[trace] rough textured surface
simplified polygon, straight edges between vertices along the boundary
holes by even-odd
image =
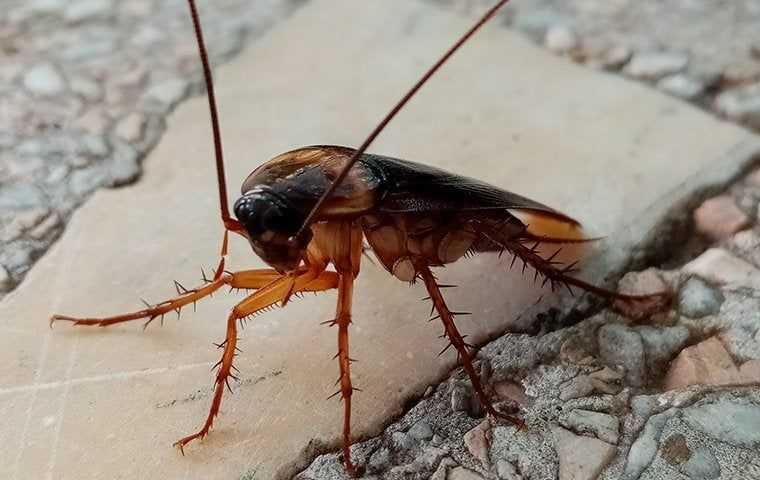
[[[98,188],[118,186],[134,181],[141,173],[141,160],[165,131],[167,114],[184,98],[202,92],[200,70],[185,0],[131,0],[123,3],[110,0],[6,0],[0,18],[0,268],[7,277],[0,284],[0,296],[17,285],[34,262],[57,240],[76,208]],[[200,2],[210,55],[218,65],[239,51],[248,34],[258,35],[301,3],[297,0],[268,0],[260,1],[225,0],[213,2],[213,9]]]
[[[287,310],[258,317],[245,334],[241,381],[227,398],[212,436],[181,459],[168,444],[198,427],[208,408],[210,368],[218,355],[209,343],[220,338],[227,302],[216,300],[198,306],[198,313],[140,335],[137,324],[107,331],[47,330],[45,319],[53,310],[75,313],[116,313],[134,306],[133,297],[169,295],[171,277],[190,285],[194,265],[213,264],[219,235],[205,102],[198,100],[181,107],[169,121],[168,134],[147,164],[146,181],[125,190],[98,194],[75,218],[60,244],[30,273],[29,281],[0,305],[3,353],[10,359],[0,364],[0,409],[11,413],[0,437],[0,477],[127,476],[269,478],[290,476],[317,454],[338,444],[340,407],[324,401],[334,379],[334,333],[316,325],[331,315],[333,296],[294,302]],[[665,364],[687,343],[716,332],[728,353],[747,371],[754,371],[758,357],[758,304],[740,283],[716,282],[725,300],[718,312],[695,319],[670,310],[635,325],[607,310],[566,329],[568,309],[548,309],[552,297],[533,307],[538,291],[516,273],[504,274],[505,265],[485,256],[446,270],[443,276],[464,286],[450,294],[451,303],[473,311],[475,320],[461,325],[476,341],[508,327],[532,333],[500,337],[482,350],[479,364],[505,407],[522,406],[528,430],[484,421],[461,370],[440,385],[454,358],[435,359],[437,326],[423,322],[428,308],[411,301],[420,296],[367,264],[359,281],[352,341],[359,358],[354,379],[365,390],[355,400],[355,432],[367,436],[379,432],[389,417],[402,413],[407,398],[430,394],[380,435],[356,446],[356,459],[376,478],[584,478],[601,470],[603,478],[670,478],[683,472],[704,476],[755,473],[758,394],[749,388],[697,389],[659,394]],[[464,51],[383,136],[375,149],[460,171],[556,205],[583,220],[592,232],[607,235],[586,275],[600,280],[637,257],[648,234],[659,235],[661,217],[696,189],[728,180],[757,150],[755,137],[631,83],[580,70],[545,54],[513,35],[492,27]],[[222,72],[219,83],[231,178],[239,180],[260,161],[295,145],[322,142],[355,144],[417,74],[467,23],[424,4],[400,2],[326,2],[310,4]],[[636,340],[622,363],[602,354],[602,326]],[[145,96],[161,105],[174,105],[184,94],[182,81],[153,84]],[[301,478],[344,478],[336,455],[319,456]],[[145,134],[145,119],[139,112],[120,119],[113,134],[126,142]],[[40,67],[27,81],[43,95],[60,87],[56,67]],[[99,15],[98,2],[82,2],[65,13],[78,22]],[[50,221],[44,210],[14,217],[32,233]],[[741,252],[755,240],[739,241],[731,237],[733,255],[751,267],[757,262]],[[673,288],[680,288],[687,274],[674,270],[655,273]],[[249,262],[251,251],[235,243],[233,267]],[[347,14],[373,22],[335,26],[331,19]],[[751,194],[735,200],[742,209],[758,208]],[[575,445],[589,454],[567,461]],[[694,274],[713,279],[710,265]],[[729,417],[725,425],[709,421],[720,414]],[[128,179],[128,171],[117,169],[114,178]],[[596,92],[580,100],[578,88]],[[91,149],[102,153],[103,144],[93,140]],[[325,50],[331,56],[316,58],[312,52]],[[77,85],[85,96],[92,85]],[[468,447],[463,437],[475,429]],[[720,278],[738,278],[730,270]]]

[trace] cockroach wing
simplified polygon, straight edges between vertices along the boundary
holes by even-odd
[[[579,222],[568,216],[536,201],[498,188],[478,180],[458,175],[423,164],[377,155],[365,154],[360,161],[380,173],[384,180],[383,196],[377,200],[376,211],[392,214],[414,213],[455,214],[460,218],[471,216],[474,220],[483,217],[518,220],[525,225],[530,233],[549,238],[575,240],[582,238]]]
[[[351,156],[353,149],[337,146],[309,146],[286,152],[275,157],[253,171],[245,180],[241,188],[243,195],[258,188],[266,188],[305,214],[309,212],[319,198],[327,189]],[[359,215],[375,208],[377,194],[382,188],[381,181],[376,172],[360,162],[353,166],[341,184],[325,203],[317,219],[322,220],[339,217]]]

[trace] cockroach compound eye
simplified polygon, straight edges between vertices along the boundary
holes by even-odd
[[[352,384],[349,339],[354,284],[366,244],[387,272],[402,281],[424,283],[449,343],[457,352],[486,414],[522,426],[522,419],[499,412],[484,389],[473,365],[471,348],[459,332],[454,318],[459,314],[448,307],[432,269],[458,261],[465,256],[489,252],[509,253],[551,288],[576,287],[605,298],[634,303],[668,300],[668,292],[636,296],[606,290],[574,277],[575,264],[561,265],[556,259],[562,244],[593,241],[582,236],[579,223],[568,215],[543,204],[476,179],[461,176],[407,160],[366,153],[367,148],[422,85],[509,0],[501,0],[488,10],[421,78],[357,148],[329,145],[306,146],[281,154],[255,169],[245,180],[231,215],[229,210],[221,138],[211,72],[195,1],[188,0],[206,83],[215,151],[218,189],[223,232],[219,262],[213,275],[197,288],[187,289],[177,284],[177,297],[135,312],[104,318],[78,318],[55,314],[50,322],[65,321],[84,326],[106,326],[134,320],[152,320],[208,297],[224,286],[254,291],[233,308],[227,320],[225,339],[218,345],[222,350],[215,378],[214,392],[208,414],[199,431],[178,440],[175,444],[183,453],[185,445],[208,434],[219,412],[225,387],[235,377],[239,321],[277,305],[284,306],[294,294],[338,289],[335,318],[328,325],[337,326],[339,385],[337,393],[344,403],[343,458],[347,472],[356,473],[350,454],[352,397],[356,389]],[[230,232],[246,239],[258,256],[272,268],[232,272],[225,267]],[[558,245],[552,255],[543,254],[542,245]]]

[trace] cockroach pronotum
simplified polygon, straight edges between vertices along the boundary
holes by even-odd
[[[234,307],[229,314],[209,413],[200,430],[174,443],[182,451],[189,442],[205,437],[212,427],[230,378],[236,379],[233,363],[236,352],[238,322],[277,303],[283,307],[294,294],[338,289],[336,315],[327,324],[338,327],[339,394],[344,401],[343,458],[348,473],[356,470],[350,459],[352,382],[350,374],[349,337],[354,279],[358,275],[365,243],[389,274],[407,283],[421,280],[444,327],[444,335],[455,349],[486,414],[517,424],[522,421],[497,410],[486,393],[473,366],[471,351],[454,323],[456,313],[449,309],[431,268],[454,262],[466,255],[484,252],[508,253],[528,266],[553,288],[574,286],[607,299],[636,303],[668,296],[662,292],[649,295],[627,295],[601,288],[572,276],[576,264],[565,265],[540,251],[538,245],[589,242],[580,235],[580,225],[575,219],[540,203],[485,183],[420,164],[365,152],[374,139],[423,84],[508,0],[499,0],[420,79],[357,149],[340,146],[310,146],[283,153],[254,170],[242,184],[242,196],[233,204],[234,219],[228,205],[222,147],[211,72],[195,2],[188,0],[206,84],[214,142],[221,216],[224,230],[218,267],[202,286],[194,289],[179,289],[177,297],[132,313],[104,318],[77,318],[55,314],[50,321],[69,321],[76,325],[106,326],[139,319],[150,321],[209,296],[223,286],[254,291]],[[272,268],[232,272],[225,268],[230,231],[248,240],[254,252]]]

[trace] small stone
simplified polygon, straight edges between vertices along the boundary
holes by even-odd
[[[184,98],[188,90],[188,84],[186,80],[182,79],[170,79],[154,85],[149,88],[145,95],[148,100],[160,104],[162,111],[169,111],[174,108],[178,102]]]
[[[616,447],[597,439],[576,435],[563,428],[555,427],[551,429],[554,435],[556,452],[559,458],[559,479],[588,480],[596,479],[604,467],[608,464],[615,454]]]
[[[116,136],[129,143],[133,143],[139,141],[143,136],[145,129],[147,119],[144,115],[138,112],[132,112],[118,121],[114,130]]]
[[[678,304],[680,313],[685,316],[694,319],[716,314],[720,311],[720,308],[725,299],[722,293],[717,289],[710,286],[698,277],[690,277],[679,292]]]
[[[477,473],[473,471],[460,466],[457,466],[449,471],[447,476],[447,480],[484,480],[484,477]]]
[[[32,94],[43,96],[52,96],[60,94],[65,90],[65,80],[57,68],[53,64],[47,63],[42,63],[34,66],[24,74],[23,79],[24,87]]]
[[[581,409],[574,409],[568,414],[560,419],[560,424],[576,433],[581,435],[592,434],[601,440],[611,444],[616,445],[618,441],[619,431],[619,421],[617,418],[607,414]]]
[[[753,128],[760,128],[760,83],[756,83],[721,92],[716,98],[713,107],[720,113],[730,119],[745,123]]]
[[[749,225],[749,217],[737,207],[732,197],[726,193],[709,199],[705,201],[695,210],[694,215],[695,226],[697,231],[712,241],[721,241]]]
[[[699,447],[691,452],[691,457],[681,466],[681,471],[688,476],[689,480],[711,480],[721,478],[721,470],[720,465],[712,451],[707,447]]]
[[[12,278],[6,268],[2,265],[0,265],[0,292],[5,292],[9,291],[12,287]]]
[[[472,388],[467,384],[463,382],[457,382],[452,385],[451,392],[451,407],[453,411],[462,411],[475,418],[479,412],[479,402],[474,398]]]
[[[67,22],[76,23],[96,17],[103,16],[112,10],[112,2],[109,0],[80,0],[76,1],[73,1],[68,4],[63,12],[64,18]]]
[[[518,473],[516,469],[512,464],[505,460],[498,460],[496,463],[496,468],[497,474],[500,480],[522,480],[522,476]]]
[[[38,207],[18,212],[14,217],[12,222],[13,224],[13,228],[15,228],[22,232],[27,231],[41,223],[49,214],[50,210],[45,207]]]
[[[685,409],[682,413],[682,420],[692,429],[703,432],[712,438],[731,445],[756,451],[760,441],[760,406],[749,402],[748,400],[728,395],[708,403],[700,403],[693,407]]]
[[[670,292],[670,288],[665,282],[657,269],[650,268],[643,271],[637,272],[629,272],[625,274],[618,284],[618,292],[631,295],[646,295]],[[636,320],[641,320],[647,318],[657,312],[663,310],[669,301],[669,296],[654,296],[649,299],[634,302],[619,300],[615,300],[613,303],[614,310],[629,318]]]
[[[112,160],[109,164],[109,185],[113,187],[121,186],[132,182],[140,175],[140,166],[138,160],[138,153],[131,145],[119,141],[115,141],[113,147],[114,154]]]
[[[45,238],[59,225],[60,219],[57,214],[53,213],[52,215],[48,215],[42,222],[29,232],[30,237],[37,240],[41,240]]]
[[[98,158],[102,158],[106,156],[110,153],[110,148],[106,141],[103,137],[98,135],[87,134],[82,137],[82,145],[86,154]]]
[[[606,366],[602,369],[591,373],[589,376],[594,390],[606,394],[618,394],[622,389],[622,380],[624,376],[622,373],[612,368]]]
[[[641,326],[636,328],[643,341],[647,368],[652,376],[659,376],[664,370],[675,354],[680,351],[689,338],[689,330],[683,326],[678,326],[659,328],[648,326]]]
[[[448,471],[450,468],[458,466],[458,465],[454,460],[449,457],[443,457],[435,471],[432,475],[429,480],[446,480],[447,478]]]
[[[683,350],[672,363],[664,381],[664,390],[670,390],[684,388],[690,385],[716,385],[740,383],[742,379],[730,355],[720,341],[715,336]]]
[[[636,53],[625,67],[624,72],[629,75],[636,78],[648,80],[654,80],[683,71],[688,66],[688,56],[682,53],[661,51],[663,52],[648,52]]]
[[[760,383],[760,360],[749,360],[741,365],[739,368],[740,375],[745,383]]]
[[[47,204],[48,200],[39,188],[30,184],[15,183],[4,187],[0,191],[0,211],[17,210],[26,210],[39,207]]]
[[[735,287],[747,287],[760,290],[760,271],[749,263],[720,248],[710,248],[682,268],[684,273],[698,276],[710,283],[722,286]]]
[[[420,420],[413,425],[408,431],[409,435],[418,440],[429,440],[433,437],[434,433],[431,427],[426,421]]]
[[[409,450],[413,448],[416,443],[414,439],[409,435],[403,432],[396,431],[391,436],[391,442],[393,447],[396,451]]]
[[[602,59],[602,67],[608,70],[618,70],[628,63],[634,53],[628,46],[619,45],[608,50],[604,55]]]
[[[594,389],[594,385],[590,376],[584,375],[579,375],[564,383],[560,387],[560,399],[564,401],[572,399],[584,397],[590,395]]]
[[[563,342],[560,348],[559,357],[563,362],[576,364],[581,363],[587,358],[591,356],[592,350],[589,339],[582,335],[576,334],[569,337]]]
[[[509,381],[502,381],[494,384],[493,387],[494,391],[501,399],[513,401],[519,405],[525,407],[530,401],[529,397],[526,395],[525,390],[520,384]]]
[[[546,47],[551,51],[560,54],[568,53],[578,47],[578,39],[576,33],[570,27],[563,25],[554,25],[547,30],[544,41]]]
[[[691,451],[688,446],[686,439],[682,434],[672,434],[664,440],[660,449],[660,456],[667,461],[670,465],[677,466],[686,462],[691,457]]]
[[[369,460],[367,465],[370,472],[380,472],[386,470],[390,465],[390,453],[389,449],[385,447],[381,447],[372,454]]]
[[[103,95],[103,91],[99,83],[85,76],[75,76],[69,80],[69,88],[76,94],[82,97],[85,101],[92,102],[96,102],[102,99]]]
[[[92,134],[96,135],[100,135],[104,134],[111,124],[110,118],[99,108],[92,108],[87,110],[73,122],[73,126],[83,129]]]
[[[627,383],[633,386],[642,386],[645,382],[644,349],[641,336],[635,331],[622,324],[611,324],[600,327],[598,334],[599,350],[601,359],[609,366],[621,366],[626,370],[625,378]]]
[[[681,73],[665,77],[658,81],[657,86],[660,89],[677,97],[687,100],[694,100],[704,93],[706,86],[697,79]]]
[[[489,450],[491,435],[491,426],[490,421],[486,419],[478,425],[466,433],[465,434],[463,439],[465,445],[470,453],[482,463],[487,466],[490,463],[489,458]]]

